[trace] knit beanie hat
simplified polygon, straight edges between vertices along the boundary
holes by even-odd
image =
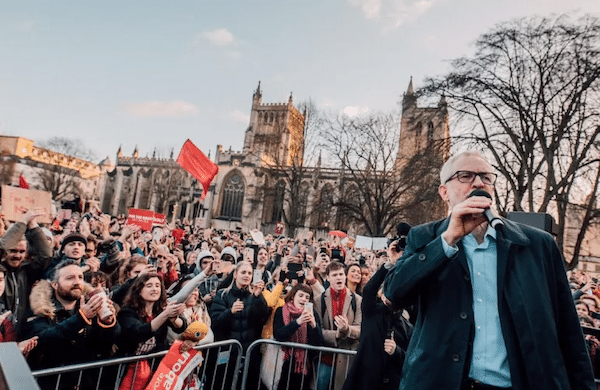
[[[79,233],[71,233],[66,236],[63,239],[60,250],[63,251],[65,246],[69,243],[71,242],[78,241],[82,242],[85,245],[87,245],[87,241],[85,237]]]

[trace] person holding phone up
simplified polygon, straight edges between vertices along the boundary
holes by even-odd
[[[313,311],[312,290],[306,284],[296,284],[286,296],[284,306],[276,310],[274,324],[274,338],[279,341],[315,345],[325,345],[322,329]],[[281,371],[282,375],[279,379],[278,389],[283,390],[287,389],[292,390],[308,389],[311,383],[310,357],[308,351],[304,349],[283,347],[283,366]]]

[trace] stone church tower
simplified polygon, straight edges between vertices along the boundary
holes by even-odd
[[[414,92],[413,83],[411,77],[408,88],[402,99],[402,108],[401,127],[399,147],[396,163],[396,167],[401,169],[404,166],[413,158],[418,155],[427,154],[431,157],[431,152],[435,152],[435,158],[439,159],[440,166],[449,158],[450,146],[449,118],[447,105],[443,96],[436,107],[417,107],[417,98]]]
[[[304,130],[304,116],[293,106],[291,93],[287,103],[262,104],[262,94],[260,81],[252,99],[250,123],[245,133],[243,153],[256,156],[258,165],[277,166],[302,165],[303,160]]]
[[[410,206],[406,208],[405,221],[414,226],[434,219],[443,218],[446,214],[446,206],[438,194],[439,173],[444,162],[449,158],[451,144],[448,109],[445,99],[441,98],[437,106],[431,107],[418,107],[411,77],[408,88],[402,99],[402,109],[399,148],[395,166],[402,180],[411,184],[411,189],[402,198],[401,202]]]

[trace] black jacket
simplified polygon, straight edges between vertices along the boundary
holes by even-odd
[[[30,353],[27,360],[32,370],[93,361],[109,358],[111,354],[113,345],[120,331],[120,327],[118,323],[108,328],[101,327],[95,317],[89,325],[79,312],[79,301],[74,310],[66,310],[55,298],[53,289],[48,281],[42,280],[35,285],[31,294],[31,315],[23,327],[23,338],[38,336],[38,344]]]
[[[14,247],[22,238],[24,233],[28,244],[28,250],[30,258],[21,263],[18,268],[12,268],[5,262],[1,263],[8,269],[5,275],[5,301],[7,309],[12,311],[15,329],[19,335],[21,332],[22,324],[27,314],[29,307],[29,297],[32,287],[35,282],[43,277],[52,260],[52,249],[42,229],[38,227],[27,231],[26,224],[19,222],[12,225],[0,241],[0,249],[4,250]]]
[[[591,366],[574,306],[561,255],[551,235],[534,228],[505,219],[503,229],[497,233],[498,308],[501,328],[506,346],[513,389],[518,390],[585,390],[595,389]],[[386,279],[385,295],[404,304],[417,304],[417,318],[404,365],[400,389],[460,389],[469,372],[474,334],[473,295],[468,264],[462,243],[458,243],[459,253],[451,259],[445,255],[440,235],[447,229],[449,219],[414,227],[408,235],[406,250]]]
[[[167,341],[167,331],[169,326],[176,333],[182,333],[186,329],[188,325],[184,317],[180,317],[184,322],[181,328],[174,327],[171,322],[167,320],[162,326],[155,331],[152,331],[150,322],[144,322],[135,310],[128,306],[126,306],[119,312],[118,321],[121,326],[121,333],[117,344],[119,348],[119,355],[128,355],[145,354],[168,349],[169,345]],[[140,347],[144,344],[149,347],[140,352]]]
[[[402,315],[402,310],[393,311],[388,307],[377,297],[378,290],[388,274],[388,270],[382,266],[372,277],[363,289],[362,302],[362,318],[359,348],[352,367],[349,372],[342,390],[354,390],[363,389],[368,390],[376,388],[397,390],[399,385],[406,351],[412,332],[412,326]],[[393,330],[396,349],[392,355],[388,355],[384,349],[384,342],[388,330]],[[394,307],[400,307],[397,303]]]
[[[293,334],[297,331],[300,326],[295,320],[286,326],[283,319],[283,307],[276,309],[273,326],[273,336],[277,341],[286,342],[290,342]],[[319,317],[315,314],[315,318],[317,326],[313,328],[307,323],[307,344],[317,346],[325,345],[325,341],[323,337],[322,329],[319,321]]]
[[[262,328],[268,319],[269,311],[265,298],[261,295],[257,297],[245,289],[239,289],[234,285],[230,291],[224,289],[217,291],[210,308],[210,314],[212,322],[212,327],[215,334],[215,340],[237,339],[242,345],[245,352],[250,344],[261,337]],[[238,299],[242,300],[244,304],[244,309],[240,312],[233,314],[231,310],[232,305]]]

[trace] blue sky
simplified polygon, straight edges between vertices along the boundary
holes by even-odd
[[[525,16],[568,12],[600,14],[599,0],[537,1],[509,0],[426,0],[180,1],[51,1],[10,0],[0,3],[0,134],[19,135],[39,142],[55,135],[77,139],[94,150],[98,161],[108,155],[113,161],[120,144],[129,156],[137,144],[141,156],[151,155],[155,148],[160,155],[167,156],[172,148],[176,154],[188,137],[203,151],[213,156],[217,143],[241,151],[244,132],[248,124],[252,94],[260,79],[265,103],[285,102],[292,91],[295,104],[311,98],[319,108],[331,113],[386,112],[399,109],[397,105],[412,75],[416,88],[425,77],[446,73],[451,59],[472,53],[474,39],[498,23]]]

